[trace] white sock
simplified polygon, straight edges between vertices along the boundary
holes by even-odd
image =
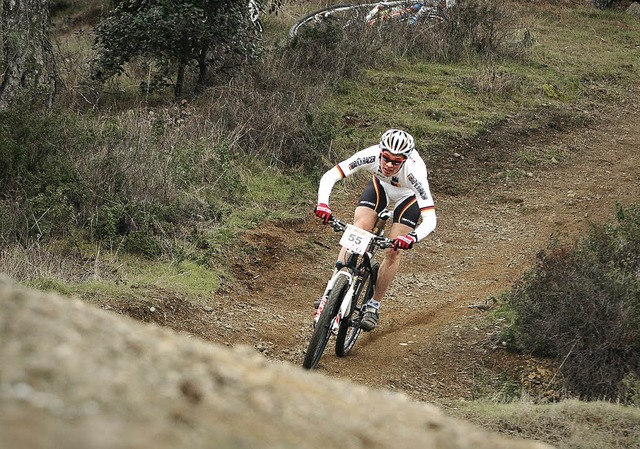
[[[368,300],[367,305],[369,305],[373,307],[378,310],[380,306],[380,302],[375,300],[372,298]]]

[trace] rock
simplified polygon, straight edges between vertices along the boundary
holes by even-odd
[[[81,301],[21,288],[4,279],[0,279],[0,443],[6,448],[168,448],[347,448],[542,449],[551,447],[542,443],[511,439],[447,417],[437,407],[412,401],[406,396],[384,390],[373,390],[352,382],[330,378],[285,362],[271,362],[250,347],[242,346],[230,349],[106,311]]]
[[[636,16],[640,16],[640,3],[636,2],[632,2],[628,7],[627,6],[626,13]]]

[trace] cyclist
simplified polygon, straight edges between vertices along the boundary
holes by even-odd
[[[318,198],[315,214],[327,225],[332,215],[329,205],[329,198],[334,185],[342,179],[362,170],[372,173],[372,178],[364,189],[354,213],[354,225],[371,232],[377,218],[377,214],[393,202],[393,223],[387,237],[394,239],[394,246],[386,250],[379,270],[374,296],[367,302],[360,326],[365,331],[373,330],[378,324],[380,303],[389,286],[400,266],[400,249],[406,250],[410,249],[434,230],[436,226],[436,216],[434,203],[428,184],[427,170],[424,162],[416,150],[413,137],[405,131],[397,129],[388,129],[382,136],[380,142],[356,153],[327,171],[321,178],[318,190]],[[344,263],[346,249],[342,247],[338,259],[338,263]],[[320,301],[318,300],[313,304],[317,308]]]

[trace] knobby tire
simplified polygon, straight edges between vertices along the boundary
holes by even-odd
[[[325,349],[331,334],[331,328],[333,321],[338,313],[341,302],[348,289],[348,284],[347,279],[341,275],[331,291],[317,323],[306,351],[303,363],[303,367],[307,369],[312,369],[316,368]]]
[[[344,357],[351,351],[362,331],[359,326],[353,326],[354,314],[360,314],[360,311],[366,302],[373,296],[379,268],[379,262],[372,265],[372,271],[366,279],[364,279],[356,295],[353,297],[350,311],[348,316],[342,319],[336,339],[335,352],[338,357]],[[360,301],[360,309],[355,307]]]

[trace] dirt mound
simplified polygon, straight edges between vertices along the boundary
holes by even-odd
[[[21,448],[175,448],[179,447],[198,448],[318,448],[382,448],[413,447],[446,449],[549,448],[545,444],[511,440],[446,417],[434,407],[410,401],[406,396],[372,389],[306,372],[286,363],[271,363],[250,348],[242,347],[232,350],[103,311],[80,301],[20,289],[0,279],[0,391],[0,441],[2,447]]]

